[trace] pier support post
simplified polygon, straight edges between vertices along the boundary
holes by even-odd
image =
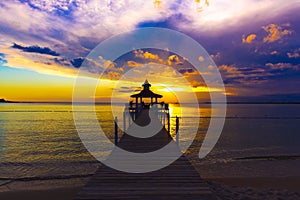
[[[118,119],[116,116],[114,121],[115,129],[115,145],[118,145]]]
[[[126,129],[126,118],[127,112],[126,114],[127,111],[127,109],[124,113],[123,111],[123,129],[124,133]]]
[[[168,134],[170,137],[170,115],[171,114],[167,113],[168,125]]]
[[[179,118],[180,117],[176,116],[176,142],[178,146],[179,144]]]

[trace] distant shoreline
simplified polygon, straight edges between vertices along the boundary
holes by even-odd
[[[0,103],[29,103],[36,104],[40,103],[45,104],[73,104],[71,103],[78,104],[92,104],[89,102],[56,102],[40,101],[42,102],[36,101],[13,101],[2,99],[0,99]],[[300,102],[226,102],[226,104],[300,104]],[[103,104],[104,105],[111,104],[111,102],[95,102],[95,104],[99,105]],[[200,104],[207,104],[209,105],[213,103],[209,102],[197,102]],[[214,104],[224,104],[224,102],[214,102]],[[179,104],[179,103],[173,102],[168,103],[171,104]],[[182,104],[195,104],[193,103],[180,103]],[[114,103],[117,104],[124,104],[122,103]]]
[[[4,99],[0,99],[0,103],[17,103],[19,102],[9,101]]]

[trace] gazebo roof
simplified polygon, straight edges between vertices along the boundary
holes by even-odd
[[[152,98],[150,97],[157,98],[161,98],[164,96],[155,93],[150,90],[142,90],[140,93],[131,95],[131,97],[135,97],[133,98],[137,97]]]
[[[143,85],[144,89],[138,93],[136,94],[131,95],[131,97],[135,98],[139,97],[146,98],[162,98],[163,96],[159,94],[157,94],[151,91],[149,88],[151,85],[148,81],[147,78],[145,82]]]

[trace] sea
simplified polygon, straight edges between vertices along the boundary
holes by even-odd
[[[170,104],[171,126],[171,135],[175,138],[175,117],[179,115],[180,119],[179,139],[183,142],[188,139],[189,131],[195,129],[195,121],[198,126],[196,136],[190,148],[184,152],[193,164],[204,178],[241,177],[285,177],[300,176],[300,104],[227,104],[227,113],[223,130],[217,143],[209,154],[204,159],[199,159],[198,154],[211,119],[218,116],[211,116],[211,106],[207,104],[200,104],[198,108],[187,105]],[[81,181],[91,176],[101,164],[88,152],[79,137],[74,120],[74,111],[71,103],[2,103],[0,107],[0,191],[2,186],[8,185],[17,188],[26,183],[26,187],[54,187],[71,186],[85,184]],[[112,113],[112,106],[108,104],[95,104],[95,110],[85,109],[86,105],[82,104],[82,115],[96,114],[101,127],[112,142],[114,137],[114,117]],[[113,108],[121,116],[124,106],[119,104]],[[86,133],[94,131],[92,126],[86,125]],[[186,116],[181,113],[183,108],[188,111]]]

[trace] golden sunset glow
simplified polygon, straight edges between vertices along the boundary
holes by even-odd
[[[280,94],[285,93],[287,88],[292,95],[298,91],[294,86],[298,80],[293,76],[294,82],[285,86],[274,80],[284,80],[274,78],[288,71],[299,72],[298,62],[300,51],[297,45],[291,44],[294,38],[299,38],[297,27],[292,19],[279,17],[289,13],[291,9],[297,7],[296,1],[271,1],[267,0],[257,1],[249,0],[232,2],[228,0],[220,2],[208,0],[180,1],[155,0],[151,1],[133,1],[125,7],[126,1],[120,1],[105,5],[99,1],[91,1],[84,4],[61,1],[34,1],[34,5],[21,1],[5,1],[4,6],[0,6],[0,10],[4,17],[0,18],[1,33],[0,46],[0,98],[18,101],[71,101],[74,84],[79,69],[86,56],[97,44],[113,35],[144,27],[160,27],[167,28],[185,33],[200,43],[205,41],[207,51],[218,66],[206,65],[208,59],[199,54],[198,60],[204,69],[202,73],[209,76],[216,67],[221,71],[226,87],[226,96],[246,96],[263,95],[272,93],[268,88],[272,87],[281,88]],[[166,45],[165,50],[167,57],[147,49],[133,49],[134,55],[127,58],[126,62],[117,64],[109,60],[95,61],[90,59],[86,59],[89,65],[86,69],[86,77],[97,78],[102,74],[105,67],[110,70],[101,77],[102,83],[98,85],[95,95],[85,98],[94,98],[98,101],[109,101],[110,95],[114,93],[113,86],[120,85],[118,99],[127,99],[131,88],[138,88],[146,77],[153,85],[152,89],[163,94],[169,101],[176,101],[174,93],[195,93],[200,101],[206,98],[208,93],[222,93],[222,88],[208,88],[199,78],[199,74],[186,65],[186,58],[171,53]],[[149,73],[143,73],[144,64],[160,64],[170,67],[175,67],[177,72],[168,68],[158,70],[155,66],[149,66]],[[137,77],[130,80],[122,80],[126,69],[131,68],[133,76]],[[188,80],[188,84],[178,79],[180,75]],[[274,61],[267,58],[261,58],[266,56],[277,57]],[[127,81],[123,89],[118,82],[123,83]],[[230,52],[238,56],[233,57],[227,54]],[[162,87],[158,84],[163,84],[168,87]],[[243,62],[237,59],[243,57]],[[255,86],[260,86],[259,92]],[[61,14],[62,9],[67,12]]]

